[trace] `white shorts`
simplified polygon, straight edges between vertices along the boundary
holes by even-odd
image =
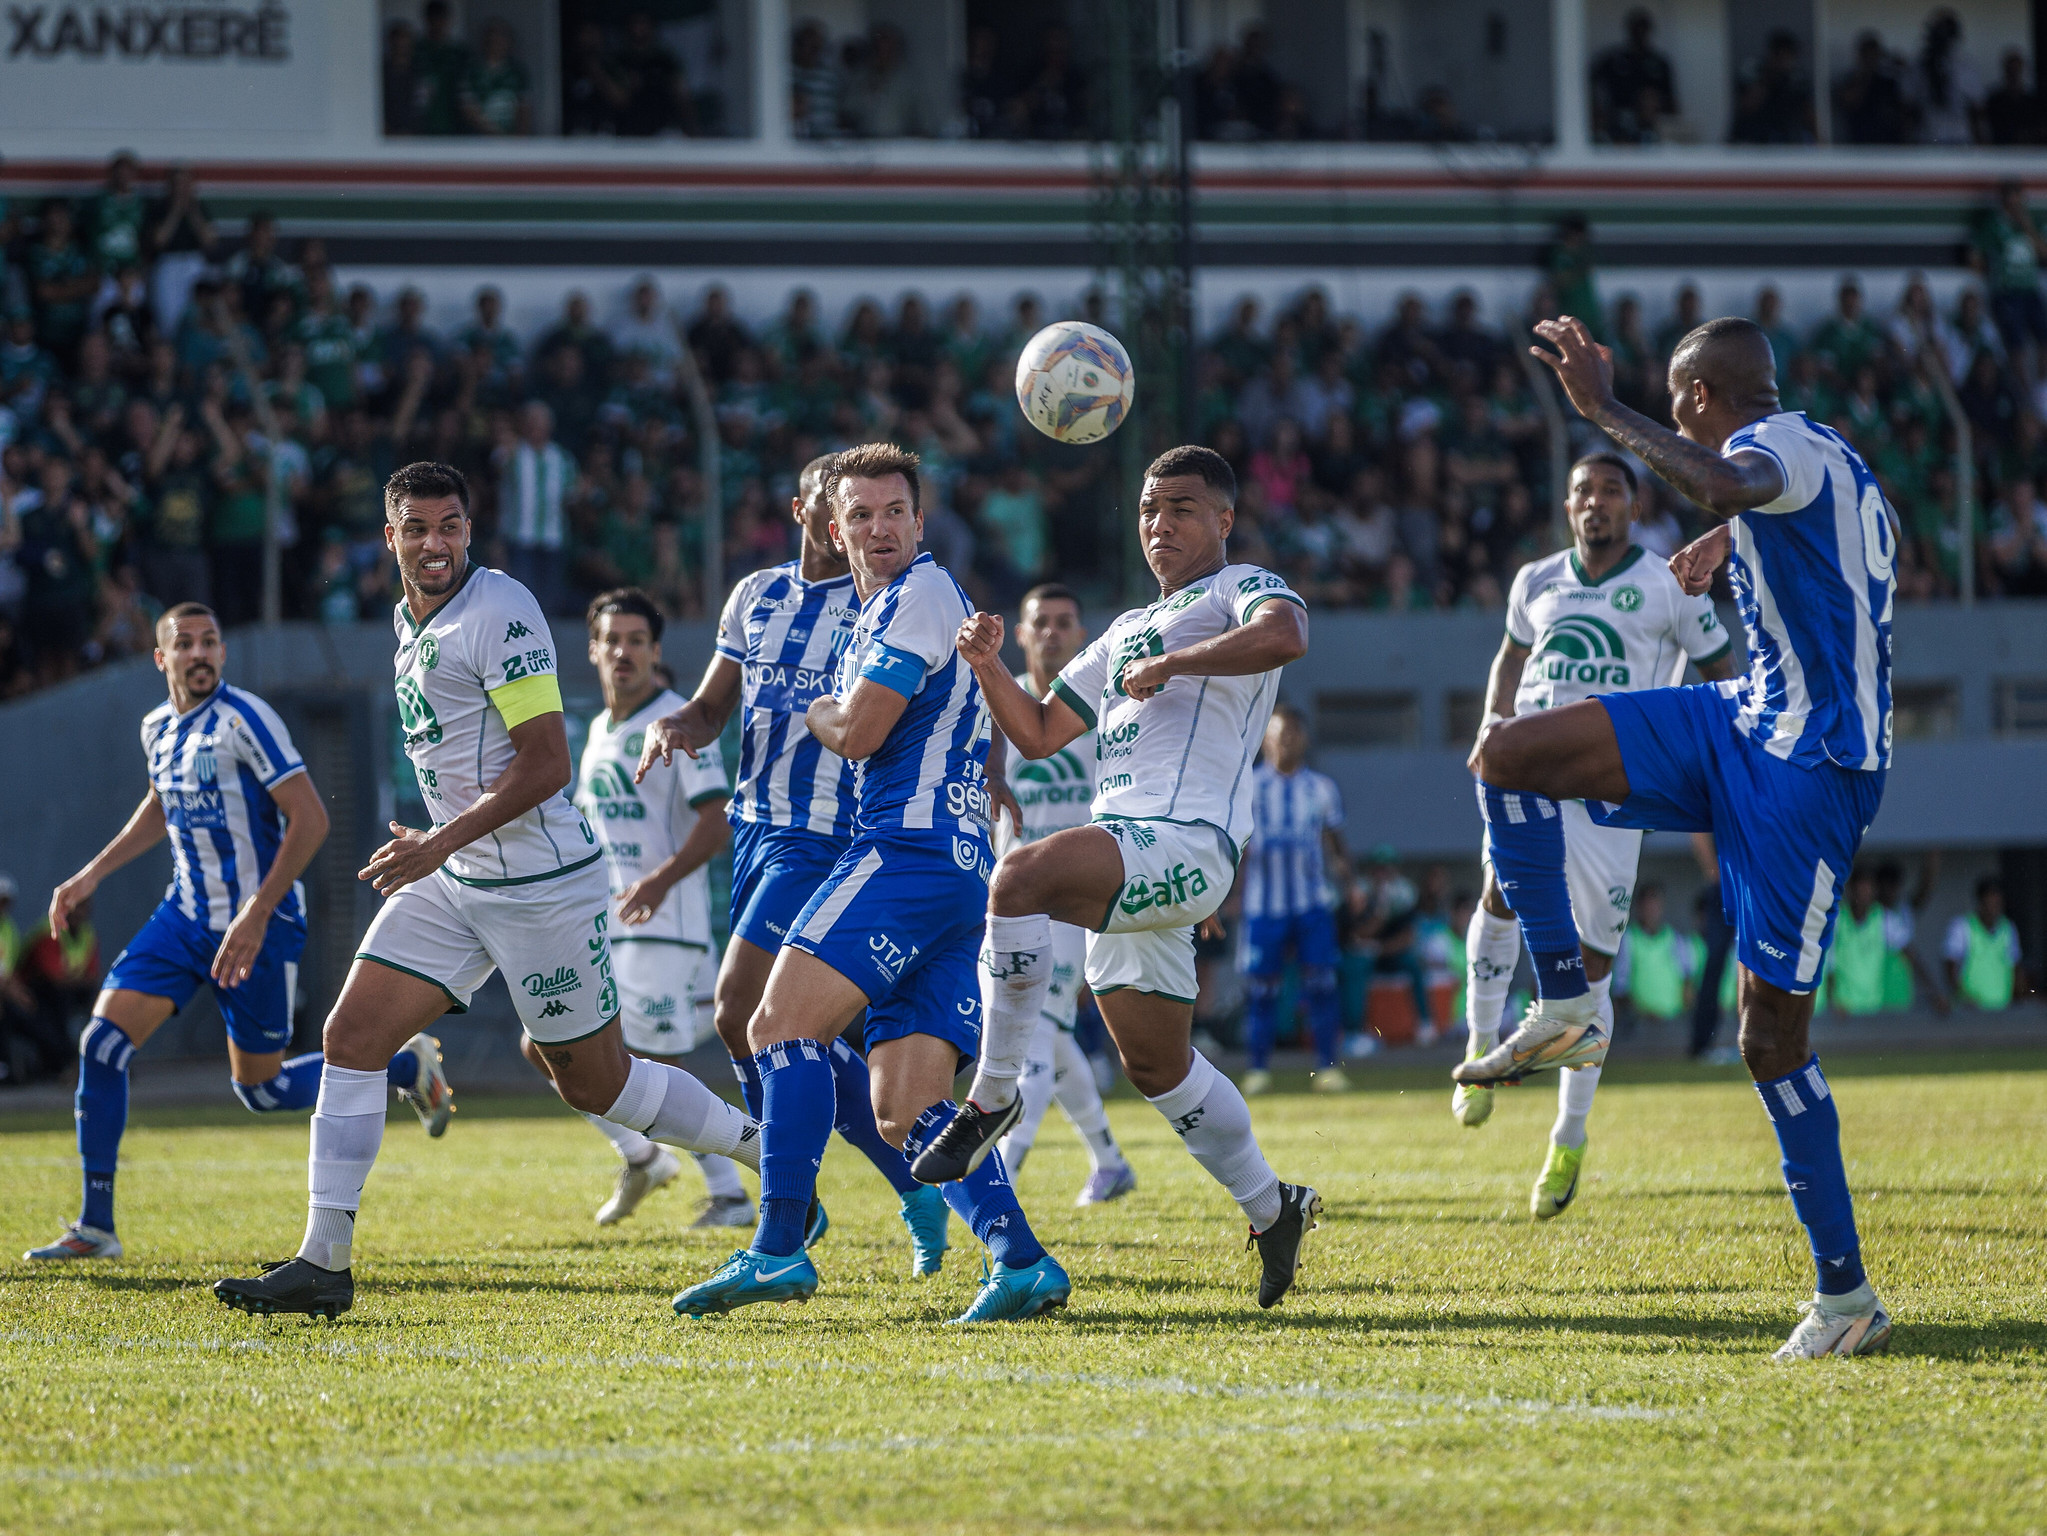
[[[556,878],[509,886],[475,888],[440,870],[385,899],[356,954],[440,986],[458,1012],[466,1010],[475,992],[496,969],[502,969],[523,1028],[537,1042],[556,1045],[596,1034],[618,1013],[618,996],[608,939],[609,890],[605,868],[600,861]]]
[[[1052,945],[1053,971],[1043,1013],[1061,1032],[1072,1033],[1075,1029],[1079,995],[1082,984],[1088,934],[1081,927],[1054,921],[1052,925]]]
[[[1592,821],[1581,800],[1568,800],[1560,803],[1566,848],[1566,877],[1575,920],[1583,946],[1610,957],[1615,956],[1628,924],[1643,834],[1639,830],[1602,826]],[[1482,848],[1482,859],[1490,872],[1489,856]]]
[[[1088,935],[1085,980],[1097,995],[1129,987],[1191,1004],[1195,999],[1194,929],[1221,906],[1234,881],[1237,850],[1222,831],[1210,824],[1109,818],[1092,824],[1116,836],[1122,853],[1125,883],[1107,910],[1100,930]]]
[[[612,937],[612,962],[620,1000],[619,1014],[626,1046],[632,1051],[655,1056],[675,1056],[690,1052],[711,1032],[716,963],[708,948],[669,940],[636,938],[629,932]]]

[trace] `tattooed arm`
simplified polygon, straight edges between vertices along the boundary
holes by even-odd
[[[1771,454],[1747,450],[1727,458],[1660,425],[1621,404],[1613,394],[1610,351],[1596,342],[1581,321],[1566,317],[1536,324],[1535,333],[1558,348],[1556,355],[1534,346],[1529,350],[1556,373],[1576,410],[1641,459],[1664,480],[1697,505],[1724,518],[1776,501],[1785,489],[1783,471]]]

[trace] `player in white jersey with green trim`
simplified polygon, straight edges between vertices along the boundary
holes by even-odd
[[[1559,707],[1599,694],[1675,685],[1692,664],[1707,682],[1732,676],[1731,643],[1707,595],[1686,596],[1664,561],[1650,556],[1631,538],[1638,484],[1633,467],[1618,453],[1596,451],[1571,466],[1566,505],[1573,547],[1522,566],[1511,585],[1504,638],[1490,670],[1484,727],[1506,716]],[[1608,1035],[1612,1032],[1611,969],[1628,925],[1643,833],[1594,823],[1581,801],[1562,801],[1566,876],[1591,988]],[[1467,931],[1467,1060],[1493,1049],[1521,943],[1519,930],[1488,864],[1484,891]],[[1544,1167],[1531,1192],[1531,1211],[1538,1220],[1556,1216],[1574,1200],[1584,1155],[1586,1122],[1602,1069],[1595,1065],[1559,1072],[1559,1110]],[[1453,1092],[1453,1116],[1475,1129],[1492,1114],[1494,1088],[1459,1086]]]
[[[1074,1037],[1087,936],[1083,928],[1054,922],[1052,978],[1021,1078],[1022,1116],[1000,1141],[1002,1157],[1013,1178],[1020,1170],[1054,1098],[1083,1140],[1093,1170],[1074,1203],[1082,1207],[1116,1200],[1136,1188],[1136,1177],[1110,1128],[1091,1064]],[[1019,810],[1015,827],[995,817],[995,851],[998,857],[1015,847],[1088,822],[1094,790],[1094,738],[1086,735],[1045,759],[1011,762],[1006,776]],[[1064,586],[1046,583],[1025,594],[1020,608],[1017,633],[1028,667],[1014,682],[1042,697],[1088,639],[1079,598]]]
[[[983,1036],[975,1082],[957,1118],[912,1167],[926,1180],[980,1159],[1022,1111],[1018,1082],[1052,976],[1052,919],[1090,928],[1085,973],[1131,1081],[1170,1122],[1192,1155],[1244,1209],[1263,1265],[1259,1305],[1275,1306],[1295,1281],[1301,1248],[1321,1203],[1313,1188],[1280,1182],[1257,1145],[1243,1096],[1191,1043],[1195,927],[1213,916],[1233,883],[1235,863],[1251,834],[1251,769],[1277,695],[1279,669],[1307,651],[1306,607],[1279,575],[1229,561],[1225,542],[1234,523],[1235,476],[1226,460],[1209,449],[1184,445],[1162,454],[1146,471],[1138,512],[1141,546],[1161,589],[1158,602],[1124,613],[1063,670],[1042,702],[1017,685],[1000,664],[1001,619],[978,613],[962,623],[957,647],[972,666],[997,725],[1022,758],[1045,759],[1092,730],[1099,756],[1090,822],[1015,848],[999,862],[991,886],[983,982]]]
[[[643,782],[634,782],[647,729],[684,702],[667,684],[660,651],[665,618],[652,598],[635,587],[601,593],[586,610],[590,659],[598,674],[606,707],[590,724],[573,798],[602,848],[612,901],[610,939],[623,1040],[631,1053],[677,1066],[711,1031],[716,966],[707,864],[731,839],[725,812],[729,790],[718,745],[650,767]],[[682,1166],[672,1152],[640,1132],[593,1115],[587,1116],[621,1155],[616,1188],[595,1216],[600,1226],[628,1218],[647,1195],[673,1181]],[[701,1152],[693,1154],[706,1183],[706,1199],[692,1227],[750,1226],[755,1212],[731,1158]],[[524,1043],[529,1059],[545,1070],[530,1036]]]
[[[596,838],[566,795],[572,769],[549,627],[532,595],[512,577],[470,563],[469,489],[451,466],[421,462],[399,469],[385,486],[386,534],[404,589],[397,611],[396,690],[406,749],[434,824],[430,831],[391,825],[393,836],[360,873],[384,898],[325,1025],[325,1065],[311,1131],[309,1220],[298,1255],[253,1277],[222,1279],[213,1290],[226,1305],[249,1312],[335,1316],[351,1307],[354,1219],[383,1134],[388,1061],[396,1046],[449,1010],[461,1011],[495,968],[504,968],[519,1018],[565,1102],[667,1142],[758,1164],[758,1126],[683,1070],[629,1054],[622,1036],[609,948],[608,885]]]

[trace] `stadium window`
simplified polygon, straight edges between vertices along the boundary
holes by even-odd
[[[1959,685],[1953,680],[1893,682],[1894,738],[1900,740],[1950,739],[1960,733]]]
[[[1379,748],[1411,748],[1420,745],[1420,712],[1416,694],[1404,691],[1331,691],[1316,694],[1316,738],[1324,746]]]
[[[1484,692],[1476,689],[1453,689],[1447,693],[1445,703],[1444,745],[1468,747],[1476,736],[1484,709]]]
[[[2023,679],[1999,679],[1996,686],[1996,719],[1998,734],[2028,738],[2047,737],[2047,678],[2036,677]]]

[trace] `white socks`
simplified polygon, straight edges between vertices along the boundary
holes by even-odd
[[[603,1118],[644,1133],[653,1140],[677,1145],[689,1151],[721,1154],[757,1171],[759,1164],[759,1124],[714,1094],[687,1070],[633,1056],[626,1085]]]
[[[1041,913],[1016,917],[989,916],[981,959],[983,1019],[979,1058],[968,1098],[985,1111],[1008,1106],[1019,1093],[1019,1081],[1049,992],[1054,968],[1051,919]]]
[[[1466,1015],[1475,1055],[1491,1049],[1497,1042],[1508,991],[1519,956],[1521,939],[1517,919],[1493,917],[1482,904],[1476,906],[1467,929]]]
[[[610,1140],[623,1159],[633,1167],[643,1167],[658,1154],[658,1144],[639,1131],[588,1112],[583,1116]],[[747,1198],[744,1187],[738,1176],[737,1164],[729,1157],[715,1153],[691,1152],[704,1178],[707,1195],[722,1200]]]
[[[1550,1135],[1551,1144],[1562,1147],[1582,1147],[1586,1140],[1586,1125],[1603,1068],[1595,1067],[1559,1071],[1558,1116]],[[1611,997],[1612,979],[1610,975],[1589,983],[1589,991],[1596,1001],[1600,1025],[1611,1035],[1613,1024]]]
[[[309,1209],[307,1228],[298,1257],[323,1269],[337,1271],[351,1268],[354,1216],[360,1205],[362,1188],[378,1154],[391,1090],[385,1068],[366,1071],[343,1068],[329,1062],[323,1065],[319,1094],[312,1120],[308,1167]]]
[[[1166,1117],[1191,1154],[1237,1201],[1255,1231],[1265,1231],[1281,1212],[1280,1183],[1253,1137],[1249,1109],[1237,1087],[1196,1050],[1190,1071],[1180,1085],[1148,1100]]]
[[[1023,1072],[1017,1084],[1024,1105],[1021,1119],[1002,1139],[999,1146],[1005,1165],[1012,1177],[1021,1169],[1054,1097],[1055,1090],[1054,1041],[1062,1033],[1052,1019],[1041,1014],[1031,1044]]]
[[[1127,1166],[1127,1161],[1110,1128],[1107,1114],[1094,1074],[1093,1065],[1072,1034],[1055,1029],[1054,1068],[1053,1074],[1054,1094],[1063,1112],[1081,1135],[1094,1171]]]

